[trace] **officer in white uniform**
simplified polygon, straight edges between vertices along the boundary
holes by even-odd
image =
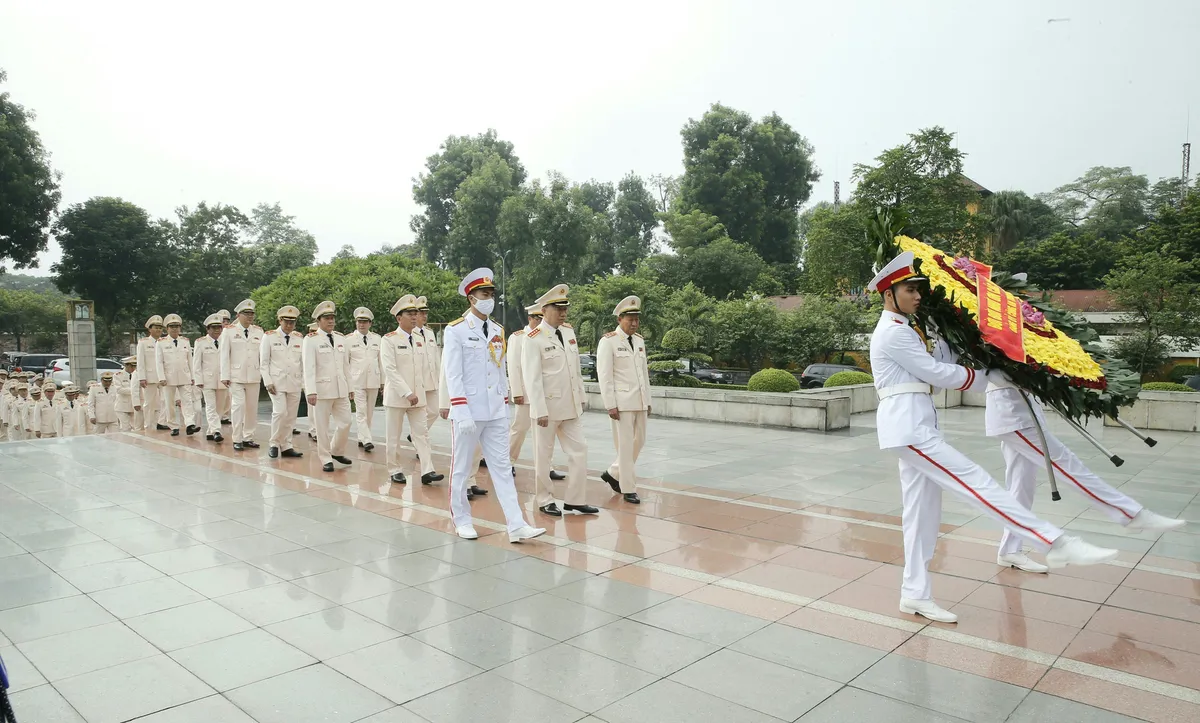
[[[194,425],[194,407],[191,399],[192,375],[192,350],[188,339],[180,335],[182,322],[178,314],[170,314],[164,319],[168,335],[159,338],[156,347],[155,361],[159,387],[165,392],[164,405],[168,412],[168,425],[171,429],[171,436],[178,436],[182,424],[189,436],[200,429]]]
[[[943,340],[933,337],[929,342],[908,317],[920,307],[920,277],[914,267],[913,253],[905,252],[884,267],[867,287],[882,294],[885,309],[871,339],[870,357],[879,399],[877,426],[880,448],[893,450],[898,456],[903,507],[902,523],[906,557],[899,610],[907,614],[917,614],[938,622],[955,623],[958,616],[939,607],[933,599],[927,567],[934,554],[941,517],[941,489],[953,491],[1040,550],[1048,550],[1047,561],[1053,567],[1096,564],[1116,558],[1118,551],[1095,547],[1034,516],[984,470],[946,442],[939,427],[932,392],[934,387],[971,391],[983,390],[988,377],[1001,378],[999,373],[977,373],[974,369],[942,361],[955,358]]]
[[[381,392],[382,380],[380,365],[381,336],[371,331],[373,312],[365,307],[358,307],[354,312],[356,331],[346,337],[350,365],[349,370],[351,387],[354,392],[356,433],[359,447],[370,453],[374,448],[371,428],[375,405]]]
[[[424,351],[424,382],[426,398],[425,406],[427,434],[439,417],[439,393],[442,374],[441,366],[442,356],[442,350],[438,345],[436,335],[433,329],[427,327],[429,307],[425,296],[418,296],[417,301],[417,331],[421,335]]]
[[[345,454],[351,416],[350,405],[353,395],[349,382],[349,360],[344,335],[334,330],[336,307],[332,301],[323,301],[315,309],[311,317],[318,322],[318,329],[308,334],[303,343],[303,360],[304,386],[310,415],[315,415],[314,423],[317,439],[318,456],[323,465],[323,471],[333,472],[335,460],[344,465],[351,465],[352,461]],[[329,429],[331,415],[333,420],[333,430]]]
[[[8,412],[12,395],[10,391],[10,387],[11,383],[8,377],[8,373],[5,369],[0,369],[0,441],[6,438],[8,422]]]
[[[1009,491],[1024,508],[1032,509],[1039,470],[1045,469],[1045,457],[1037,430],[1039,424],[1044,434],[1060,489],[1075,490],[1094,507],[1131,532],[1149,531],[1155,534],[1185,526],[1186,520],[1168,518],[1153,512],[1100,478],[1051,432],[1046,423],[1041,403],[1003,377],[987,384],[985,422],[987,436],[999,438],[1006,465],[1006,484]],[[1006,529],[998,549],[998,564],[1036,573],[1046,573],[1049,568],[1024,554],[1022,539]],[[1036,422],[1030,412],[1031,405],[1037,416]]]
[[[91,387],[88,397],[87,412],[89,420],[95,427],[94,433],[99,434],[113,433],[117,431],[117,417],[115,406],[117,396],[116,391],[112,389],[113,371],[104,371],[101,376],[100,385]]]
[[[272,402],[272,412],[270,446],[268,452],[270,458],[284,457],[297,458],[304,456],[293,449],[292,434],[297,418],[303,380],[302,363],[304,335],[296,330],[296,323],[300,313],[296,307],[288,305],[277,310],[279,328],[265,332],[260,349],[260,373]]]
[[[193,373],[197,390],[203,396],[205,418],[207,427],[206,440],[218,443],[224,440],[221,430],[222,409],[227,405],[230,392],[220,381],[220,337],[225,327],[219,315],[214,313],[205,320],[206,335],[196,340],[193,353]]]
[[[645,442],[647,418],[651,409],[651,399],[647,355],[644,339],[637,332],[640,325],[640,299],[636,296],[627,296],[613,309],[619,325],[618,329],[605,334],[598,343],[596,354],[597,376],[605,409],[610,416],[617,458],[600,477],[627,502],[640,505],[637,489],[635,463]]]
[[[465,277],[458,287],[459,294],[468,298],[470,307],[464,316],[449,323],[444,332],[443,369],[450,407],[449,416],[452,426],[450,506],[456,532],[462,539],[477,539],[468,499],[467,489],[473,450],[480,444],[505,518],[510,542],[519,542],[542,535],[546,530],[528,525],[520,508],[508,454],[507,383],[504,370],[505,339],[503,326],[488,318],[494,307],[493,273],[489,268],[477,268]]]
[[[219,339],[220,379],[222,384],[229,389],[232,400],[232,434],[235,450],[240,451],[246,448],[259,448],[259,444],[253,440],[256,431],[259,390],[261,386],[260,353],[264,330],[255,324],[255,301],[248,299],[241,302],[236,308],[237,322],[224,329]]]
[[[408,420],[410,432],[409,438],[415,446],[422,469],[421,482],[428,485],[445,478],[434,470],[431,450],[426,429],[426,355],[430,346],[417,330],[418,300],[412,294],[401,297],[390,309],[399,327],[383,336],[380,354],[385,389],[383,402],[386,412],[387,461],[391,483],[403,484],[407,481],[402,468],[400,443],[404,419]]]
[[[531,409],[525,394],[523,373],[521,363],[524,342],[528,334],[539,326],[542,320],[542,308],[535,304],[525,308],[528,325],[510,335],[506,355],[509,386],[514,405],[514,410],[510,428],[510,457],[514,464],[519,457],[527,434],[532,426]],[[567,476],[551,468],[549,474],[551,481],[563,481]],[[515,477],[516,471],[514,465],[513,472]]]
[[[224,385],[219,385],[225,394],[218,396],[218,411],[220,418],[220,424],[231,426],[231,409],[232,405],[231,396],[228,389],[225,389]],[[225,309],[221,309],[216,313],[221,323],[221,332],[232,325],[232,317],[229,311]],[[221,335],[218,333],[217,338]],[[213,429],[215,432],[218,428]]]
[[[144,401],[143,405],[145,429],[149,432],[152,424],[156,430],[168,430],[165,404],[162,403],[162,396],[159,383],[160,379],[157,372],[157,343],[164,330],[163,318],[158,315],[153,315],[144,324],[150,335],[139,340],[136,351],[138,369],[141,371],[140,385],[143,391]]]
[[[83,432],[78,431],[79,425],[80,408],[85,406],[84,402],[78,399],[78,389],[73,382],[67,382],[62,389],[64,398],[58,410],[61,420],[61,436],[66,437],[75,436]],[[133,430],[140,431],[142,427],[134,426]]]
[[[132,375],[136,368],[136,355],[122,359],[123,369],[114,375],[113,385],[117,393],[117,398],[115,407],[118,419],[118,429],[123,432],[136,430],[141,431],[141,426],[134,427],[133,379]]]
[[[57,389],[53,381],[46,381],[42,387],[42,399],[34,404],[31,416],[31,425],[35,438],[54,438],[62,436],[62,424],[59,409],[62,400],[54,399]]]

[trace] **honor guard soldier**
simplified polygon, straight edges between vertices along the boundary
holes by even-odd
[[[112,386],[114,371],[104,371],[101,376],[100,385],[91,387],[89,392],[87,409],[89,421],[94,425],[96,434],[107,434],[117,431],[117,417],[115,406],[117,395]]]
[[[257,448],[261,445],[254,441],[257,424],[257,405],[261,383],[260,362],[260,351],[264,332],[262,328],[254,324],[255,314],[255,301],[248,299],[243,301],[236,307],[237,321],[223,330],[219,340],[220,381],[230,391],[232,415],[232,435],[235,450],[241,451],[245,448]]]
[[[647,354],[644,340],[637,332],[640,325],[640,299],[636,296],[628,296],[613,309],[620,328],[604,335],[598,343],[596,355],[597,375],[604,406],[610,419],[618,458],[600,477],[627,502],[641,504],[637,494],[635,464],[645,442],[647,418],[651,409],[651,398]]]
[[[226,388],[225,393],[221,398],[225,401],[219,405],[218,409],[221,425],[227,425],[231,426],[231,396]],[[232,316],[228,310],[222,309],[216,313],[221,322],[222,331],[226,328],[230,327],[232,323]]]
[[[365,307],[358,307],[354,312],[356,331],[346,338],[350,364],[349,371],[351,387],[354,392],[356,430],[358,446],[368,452],[374,449],[371,427],[376,402],[381,391],[382,381],[380,362],[381,338],[379,334],[370,331],[373,320],[373,312]]]
[[[334,330],[336,307],[332,301],[323,301],[314,309],[312,316],[318,323],[318,329],[305,338],[303,346],[303,361],[304,385],[310,416],[315,416],[314,423],[317,439],[318,456],[326,473],[334,470],[333,460],[345,465],[352,465],[352,460],[344,455],[349,433],[350,417],[350,402],[353,398],[348,376],[349,360],[344,335]],[[331,415],[333,420],[333,430],[329,429]]]
[[[156,371],[159,386],[165,393],[163,402],[168,414],[168,425],[171,429],[171,436],[178,436],[182,425],[189,436],[200,429],[194,423],[191,389],[193,384],[192,367],[192,350],[189,340],[181,335],[182,320],[177,314],[169,314],[165,319],[167,334],[159,339],[156,345]]]
[[[55,399],[57,389],[53,381],[46,381],[42,387],[42,399],[34,404],[31,419],[31,426],[35,438],[54,438],[62,436],[62,421],[59,410],[62,401]]]
[[[133,379],[132,375],[136,368],[136,355],[122,359],[123,369],[114,374],[113,386],[117,395],[115,409],[117,414],[119,431],[125,432],[135,430],[134,422]],[[140,427],[135,428],[140,431]]]
[[[423,347],[425,351],[424,360],[424,384],[426,392],[426,398],[427,434],[439,417],[440,386],[442,375],[441,369],[442,351],[437,342],[436,333],[427,326],[429,309],[426,296],[418,296],[417,301],[418,307],[417,311],[416,328],[422,339]]]
[[[867,287],[883,295],[884,311],[871,339],[870,356],[878,395],[877,426],[880,448],[893,450],[899,458],[905,560],[899,609],[903,613],[920,615],[937,622],[957,623],[957,615],[941,608],[933,599],[928,567],[940,532],[942,489],[954,492],[1039,550],[1048,550],[1047,561],[1051,567],[1096,564],[1116,558],[1117,551],[1095,547],[1034,516],[984,470],[946,442],[939,427],[932,393],[934,388],[982,391],[988,379],[1002,379],[1000,372],[977,373],[974,369],[951,363],[957,356],[937,337],[928,338],[908,317],[916,312],[921,301],[920,282],[926,280],[916,273],[913,253],[905,252],[884,267]]]
[[[519,542],[542,535],[546,530],[527,525],[519,503],[508,455],[507,381],[504,370],[505,339],[503,326],[488,318],[494,307],[494,287],[492,270],[478,267],[465,277],[458,287],[459,294],[467,298],[470,307],[463,316],[449,323],[444,332],[443,380],[449,396],[449,416],[452,426],[450,507],[457,535],[464,539],[478,539],[478,534],[473,525],[467,490],[469,476],[478,471],[471,464],[475,447],[481,445],[506,523],[510,542]]]
[[[219,315],[214,313],[205,320],[206,335],[196,340],[193,351],[192,365],[196,386],[203,398],[206,423],[206,440],[219,443],[224,440],[221,431],[222,410],[227,406],[230,392],[220,381],[220,337],[225,327]]]
[[[279,456],[297,458],[304,456],[293,449],[291,432],[296,422],[303,382],[302,361],[304,336],[296,330],[296,323],[300,313],[296,307],[288,305],[281,308],[276,312],[280,327],[266,332],[261,343],[260,366],[263,381],[272,401],[271,435],[268,456],[274,458]]]
[[[386,412],[387,461],[391,482],[398,484],[407,483],[402,469],[400,441],[404,419],[408,420],[410,432],[409,438],[415,446],[422,469],[421,482],[427,485],[445,478],[435,471],[427,433],[426,411],[427,397],[425,388],[427,343],[417,330],[418,302],[415,296],[407,295],[400,298],[390,309],[399,327],[383,336],[380,357],[384,383],[384,405]]]
[[[165,406],[162,402],[162,396],[157,369],[157,343],[164,331],[163,317],[154,314],[144,324],[150,335],[139,340],[136,351],[137,365],[141,373],[140,385],[143,391],[144,401],[144,424],[147,431],[151,429],[168,430]]]
[[[545,293],[534,304],[542,308],[543,318],[541,324],[528,334],[523,346],[522,369],[526,393],[534,420],[535,466],[535,504],[545,515],[560,516],[566,511],[581,514],[596,514],[599,509],[586,503],[586,467],[587,447],[583,431],[582,414],[586,404],[577,341],[572,328],[566,323],[569,287],[560,283]],[[568,457],[567,487],[562,510],[558,509],[549,479],[550,463],[556,438]]]

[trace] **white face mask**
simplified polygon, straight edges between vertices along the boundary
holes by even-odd
[[[475,308],[477,311],[485,316],[489,316],[492,312],[495,304],[494,299],[489,298],[487,299],[476,299],[475,304]]]

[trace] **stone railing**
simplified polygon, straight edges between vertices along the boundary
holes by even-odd
[[[827,431],[849,428],[852,405],[850,395],[806,396],[797,394],[752,392],[703,388],[655,387],[650,391],[653,416],[741,424]],[[605,411],[597,383],[585,382],[589,410]]]
[[[1132,406],[1122,409],[1120,415],[1121,419],[1137,428],[1145,430],[1163,430],[1193,432],[1200,431],[1200,392],[1141,391],[1137,400]],[[1109,418],[1104,422],[1108,426],[1117,426]]]
[[[798,396],[806,396],[814,398],[828,398],[840,396],[850,396],[853,414],[872,412],[878,408],[878,398],[876,390],[873,384],[861,384],[839,387],[802,390],[792,393]],[[971,396],[957,391],[947,390],[938,390],[934,395],[936,407],[941,408],[964,406],[975,406],[964,398]],[[983,406],[982,394],[977,406]]]

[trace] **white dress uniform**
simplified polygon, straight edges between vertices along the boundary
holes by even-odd
[[[111,387],[112,372],[103,372],[101,384],[91,387],[88,397],[87,412],[89,419],[95,424],[95,434],[106,434],[116,432],[118,420],[115,405],[117,396],[116,391]],[[110,379],[110,384],[107,388],[103,384],[104,379]]]
[[[257,406],[261,383],[260,362],[260,351],[264,330],[257,325],[244,326],[240,320],[224,330],[219,339],[220,378],[222,383],[229,382],[228,388],[231,394],[232,424],[232,438],[235,443],[253,442],[257,425]],[[236,307],[236,313],[246,310],[254,310],[256,304],[251,300],[245,300]]]
[[[130,397],[133,408],[132,425],[132,429],[136,431],[144,429],[144,414],[145,410],[144,401],[144,389],[140,387],[141,374],[136,368],[136,357],[133,357],[135,365],[135,369],[130,375]]]
[[[302,359],[304,335],[295,330],[286,335],[281,327],[266,332],[261,343],[260,358],[260,368],[264,385],[275,390],[271,396],[272,412],[270,446],[282,452],[293,449],[292,431],[295,427],[303,383]],[[299,310],[291,306],[285,306],[278,311],[279,317],[295,318],[299,317]]]
[[[450,506],[454,524],[460,537],[475,537],[467,491],[469,479],[476,470],[470,468],[474,449],[480,444],[505,518],[510,540],[516,542],[543,534],[544,530],[527,526],[519,503],[508,452],[508,391],[504,368],[505,338],[502,326],[486,317],[480,317],[472,307],[460,318],[449,323],[444,332],[444,378],[450,406],[449,416],[452,426]],[[459,294],[465,297],[478,289],[494,288],[491,269],[479,268],[467,275],[459,285]]]
[[[11,403],[10,408],[9,441],[20,441],[26,439],[26,421],[25,408],[29,401],[27,396],[21,396],[20,392],[24,390],[28,394],[27,383],[21,382],[17,385],[17,395]]]
[[[441,386],[444,375],[442,371],[442,349],[438,344],[436,333],[433,329],[424,326],[416,328],[422,337],[425,351],[425,374],[427,433],[440,417]],[[420,295],[417,299],[419,310],[428,313],[427,298]]]
[[[531,409],[526,394],[522,366],[523,345],[532,329],[528,324],[523,329],[515,332],[509,337],[506,361],[510,395],[514,404],[513,416],[510,425],[510,457],[514,464],[519,457],[527,435],[532,425]],[[542,315],[541,307],[534,305],[525,308],[527,317],[532,316],[540,322]],[[521,402],[517,403],[519,397]]]
[[[143,411],[145,430],[150,431],[158,425],[167,426],[167,412],[158,382],[160,378],[157,373],[156,352],[157,339],[151,335],[139,340],[136,350],[137,364],[142,374],[144,402]],[[162,328],[163,322],[162,316],[154,315],[149,318],[145,324],[147,330],[156,325]]]
[[[540,509],[555,502],[549,475],[554,444],[557,438],[568,458],[567,486],[564,498],[565,504],[574,507],[586,505],[587,447],[583,430],[582,415],[586,399],[582,378],[578,345],[573,329],[565,323],[556,329],[544,319],[538,328],[530,332],[523,343],[522,368],[526,395],[534,422],[535,464],[535,504]],[[543,308],[550,305],[566,303],[569,290],[567,284],[558,284],[534,303]],[[537,426],[536,421],[544,416],[549,419],[546,427]]]
[[[647,418],[651,404],[651,396],[646,346],[643,338],[638,334],[627,335],[620,328],[604,335],[598,343],[596,354],[597,377],[605,410],[618,409],[619,419],[611,421],[617,457],[605,473],[610,486],[616,481],[618,491],[624,495],[636,494],[637,486],[635,463],[645,442]],[[622,300],[613,311],[615,316],[640,313],[640,299],[634,295]],[[632,502],[637,498],[626,498]]]
[[[304,390],[307,395],[316,395],[315,411],[310,404],[310,415],[315,415],[314,424],[316,429],[318,456],[322,464],[332,464],[334,456],[344,458],[351,417],[349,396],[351,392],[348,375],[349,361],[344,336],[337,331],[325,332],[319,330],[307,334],[303,344],[303,358]],[[313,313],[313,319],[336,312],[334,303],[327,301],[318,305]],[[330,430],[331,415],[333,426]]]
[[[113,379],[113,385],[117,393],[117,399],[115,404],[118,420],[118,429],[123,432],[134,431],[133,421],[134,409],[132,390],[132,375],[122,370],[115,373]],[[136,363],[136,357],[128,357],[123,360],[123,364]]]
[[[355,406],[355,419],[357,440],[360,446],[373,445],[371,427],[382,381],[380,364],[381,336],[374,332],[361,333],[357,330],[345,336],[350,364],[349,371],[351,387],[354,392]],[[358,307],[354,313],[354,320],[365,319],[373,322],[373,312],[365,307]]]
[[[221,429],[222,410],[228,405],[229,391],[220,381],[220,339],[207,334],[196,340],[193,346],[192,367],[196,385],[204,401],[204,413],[207,426],[206,437],[212,441],[214,434],[219,433]],[[205,330],[221,322],[217,315],[212,315],[205,320]]]
[[[67,393],[68,387],[64,386],[63,391],[62,404],[58,407],[58,411],[62,431],[60,436],[67,437],[75,436],[79,434],[78,425],[79,408],[85,406],[85,402],[77,397],[72,400]]]
[[[61,400],[57,398],[52,399],[47,397],[54,391],[54,384],[51,382],[43,387],[43,398],[34,404],[31,417],[31,426],[35,437],[44,439],[62,436],[62,425],[58,407]]]
[[[194,409],[191,396],[191,389],[194,382],[192,371],[192,349],[189,340],[182,336],[172,337],[169,333],[159,339],[156,345],[155,368],[165,397],[163,403],[167,410],[168,425],[175,434],[181,426],[192,432],[194,423]],[[181,323],[179,315],[171,314],[164,318],[168,328],[175,323]]]
[[[406,332],[402,327],[383,336],[380,351],[380,359],[384,383],[384,405],[386,412],[386,431],[388,472],[395,482],[404,482],[401,449],[404,419],[408,420],[410,435],[420,461],[422,477],[435,473],[427,431],[426,356],[429,347],[416,328]],[[409,310],[417,310],[417,298],[412,295],[405,295],[390,308],[393,317]],[[409,403],[410,394],[416,398],[416,404]]]
[[[223,385],[219,385],[226,393],[218,397],[219,406],[217,410],[222,424],[231,424],[231,411],[232,405],[231,396]],[[231,327],[231,315],[228,310],[222,309],[215,314],[222,324],[223,329]],[[217,431],[215,427],[213,431]]]

